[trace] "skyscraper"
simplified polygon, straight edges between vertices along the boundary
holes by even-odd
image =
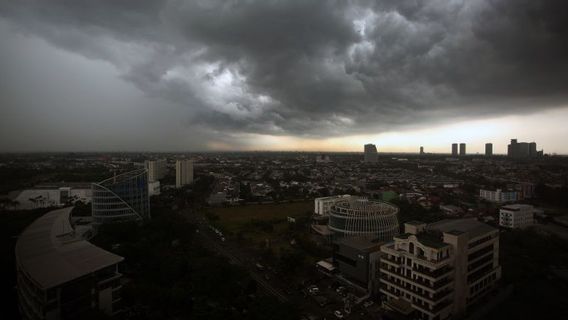
[[[424,154],[424,148],[422,145],[420,148],[420,153],[421,155]]]
[[[452,146],[452,156],[458,156],[458,145],[457,143],[453,143]]]
[[[176,163],[176,188],[181,188],[181,187],[192,183],[193,181],[193,162],[190,160],[177,160]]]
[[[364,162],[369,163],[376,163],[378,160],[378,155],[376,146],[373,144],[366,144],[364,147]]]
[[[459,148],[459,155],[461,156],[465,156],[466,154],[466,144],[464,143],[460,143]]]
[[[493,152],[493,147],[492,143],[486,143],[485,146],[485,155],[488,156],[492,156]]]

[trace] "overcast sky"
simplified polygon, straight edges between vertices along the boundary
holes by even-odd
[[[0,1],[0,151],[92,151],[291,150],[362,151],[362,143],[375,142],[381,151],[417,151],[420,145],[433,152],[449,152],[449,142],[466,142],[470,152],[482,152],[484,142],[494,142],[496,152],[504,152],[509,138],[534,141],[547,152],[568,153],[568,89],[568,1],[501,0],[357,1],[236,1],[70,0],[66,1],[22,0]]]

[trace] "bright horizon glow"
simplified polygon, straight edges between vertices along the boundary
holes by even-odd
[[[364,144],[372,143],[377,145],[379,152],[393,152],[418,153],[421,145],[426,153],[451,153],[451,143],[466,143],[467,154],[484,153],[486,143],[493,143],[493,154],[506,154],[506,149],[511,139],[528,142],[536,141],[538,150],[544,149],[544,153],[551,153],[568,154],[562,141],[558,141],[558,137],[568,137],[568,128],[565,123],[568,118],[568,108],[550,110],[538,114],[518,116],[509,116],[485,120],[465,121],[452,124],[442,125],[431,128],[366,135],[357,135],[324,139],[305,138],[290,136],[278,136],[254,134],[243,134],[236,136],[242,141],[252,141],[243,149],[249,151],[302,151],[325,152],[362,152]],[[226,151],[233,150],[231,145],[220,142],[210,142],[207,147],[217,151]]]

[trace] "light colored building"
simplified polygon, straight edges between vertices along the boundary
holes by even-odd
[[[89,184],[80,184],[61,184],[39,185],[33,188],[23,190],[13,194],[13,200],[15,204],[12,209],[24,210],[41,208],[58,207],[78,201],[81,201],[85,203],[91,202],[92,196],[92,192]]]
[[[176,160],[176,188],[180,188],[193,182],[193,161],[189,160]]]
[[[346,237],[358,237],[381,241],[390,241],[394,235],[399,233],[398,215],[399,209],[397,206],[383,201],[371,201],[365,198],[351,196],[335,203],[331,208],[329,215],[329,228],[333,235],[334,240]]]
[[[463,315],[467,308],[491,291],[495,284],[501,277],[501,268],[499,264],[499,231],[472,218],[467,219],[443,220],[429,225],[419,222],[410,222],[405,224],[405,233],[394,237],[394,242],[381,246],[380,281],[380,292],[386,297],[385,308],[406,313],[414,313],[412,318],[434,320]]]
[[[350,197],[350,195],[336,195],[338,196],[333,196],[316,198],[314,201],[314,205],[315,205],[314,211],[315,215],[324,216],[328,216],[332,206],[337,202],[345,199]]]
[[[525,228],[534,224],[534,214],[535,210],[532,205],[520,204],[510,204],[512,205],[507,205],[500,208],[499,221],[499,225],[503,227],[514,229],[519,228]]]
[[[160,159],[158,160],[149,160],[145,161],[145,167],[148,171],[148,179],[150,182],[157,181],[161,179],[166,175],[167,169],[167,163],[165,159]]]
[[[367,144],[365,145],[364,146],[364,162],[369,163],[376,163],[378,160],[378,154],[376,146],[373,144]]]
[[[500,203],[511,202],[521,200],[521,194],[516,191],[503,191],[502,189],[492,190],[488,190],[480,189],[480,198],[492,202]]]
[[[148,196],[160,195],[161,191],[160,185],[160,181],[149,181],[148,184]]]
[[[88,317],[96,308],[109,316],[117,314],[120,310],[121,275],[118,270],[118,265],[124,258],[96,247],[76,234],[70,219],[71,207],[49,212],[36,220],[24,230],[18,238],[15,248],[17,275],[17,292],[22,319],[80,319]]]
[[[461,156],[465,156],[466,154],[466,144],[464,143],[460,143],[459,148],[459,155]]]
[[[92,214],[93,218],[96,223],[109,223],[129,221],[140,221],[150,219],[150,208],[149,204],[147,170],[145,168],[121,174],[97,183],[92,184],[93,195],[92,202]]]

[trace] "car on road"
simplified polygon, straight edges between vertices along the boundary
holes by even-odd
[[[319,294],[320,290],[317,286],[314,285],[307,288],[308,292],[312,295],[316,295]]]
[[[368,308],[369,307],[373,305],[374,303],[375,302],[369,300],[363,303],[364,307]]]
[[[335,310],[334,312],[334,316],[339,319],[340,319],[344,318],[344,316],[342,312],[338,310]]]

